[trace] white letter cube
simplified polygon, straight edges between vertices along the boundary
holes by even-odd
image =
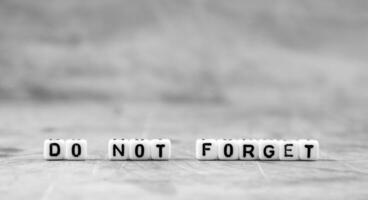
[[[279,158],[279,148],[280,144],[279,141],[275,140],[260,140],[259,143],[259,156],[260,160],[278,160]]]
[[[61,160],[65,158],[65,141],[61,139],[48,139],[44,141],[44,149],[43,153],[44,159],[49,160]]]
[[[255,160],[259,159],[259,143],[257,140],[251,139],[240,139],[239,141],[238,139],[239,147],[239,159],[242,160]]]
[[[299,140],[299,156],[300,160],[318,160],[320,151],[319,150],[319,142],[316,140]]]
[[[199,160],[214,160],[218,159],[218,148],[217,141],[214,139],[197,139],[196,144],[196,158]]]
[[[130,141],[129,158],[132,160],[147,160],[151,159],[151,154],[150,152],[151,148],[150,141],[146,139],[131,139]]]
[[[87,141],[83,139],[69,139],[65,141],[66,145],[66,159],[69,160],[85,160],[87,157]]]
[[[237,140],[227,139],[219,139],[218,141],[217,139],[218,149],[218,159],[221,160],[238,160],[239,157],[238,142]]]
[[[108,143],[108,158],[111,160],[128,160],[129,158],[129,150],[130,144],[129,140],[125,139],[110,139]]]
[[[154,160],[169,160],[171,156],[171,141],[168,139],[155,139],[151,140],[151,158]]]
[[[282,140],[280,141],[279,142],[280,146],[279,157],[280,160],[298,160],[299,158],[299,144],[297,140]]]

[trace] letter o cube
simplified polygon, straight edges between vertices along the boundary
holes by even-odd
[[[151,150],[150,141],[146,139],[131,139],[130,141],[129,158],[132,160],[147,160],[151,159],[151,155],[150,150]]]
[[[218,159],[221,160],[237,160],[239,157],[238,142],[237,140],[229,139],[219,139],[218,141],[217,139],[218,149]]]
[[[66,151],[66,156],[65,156],[67,160],[85,160],[87,157],[87,141],[83,139],[69,139],[65,141]]]

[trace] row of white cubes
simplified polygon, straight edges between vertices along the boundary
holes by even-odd
[[[111,160],[169,160],[171,156],[171,141],[168,139],[154,139],[150,140],[144,139],[110,139],[108,143],[108,158]],[[58,139],[48,139],[44,141],[44,158],[47,160],[85,160],[87,157],[87,141],[83,139],[70,139],[66,140]]]
[[[316,140],[274,140],[234,139],[198,139],[196,142],[196,158],[199,160],[319,160],[319,142]]]
[[[319,142],[315,140],[265,140],[243,139],[198,139],[196,142],[196,158],[199,160],[319,160]],[[111,160],[168,160],[171,156],[171,141],[168,139],[155,139],[151,140],[145,139],[111,139],[108,143],[108,158]],[[61,139],[47,139],[44,143],[44,158],[47,160],[85,160],[87,157],[87,141],[83,139],[69,139],[65,141]]]

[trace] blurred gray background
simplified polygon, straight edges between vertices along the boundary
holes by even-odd
[[[368,1],[362,0],[255,0],[65,0],[0,0],[0,193],[2,199],[80,200],[109,199],[195,199],[311,199],[368,199],[368,122]],[[312,138],[320,141],[321,159],[316,162],[267,162],[257,161],[201,162],[194,159],[196,138],[248,138],[293,139]],[[173,159],[165,162],[109,162],[105,155],[108,138],[171,138]],[[42,159],[42,143],[47,138],[85,138],[88,142],[88,159],[83,162],[48,162]]]
[[[78,1],[68,0],[60,1],[38,0],[0,0],[0,101],[139,101],[219,103],[240,105],[260,102],[265,105],[311,106],[315,108],[330,106],[353,105],[362,104],[368,100],[368,55],[368,1],[341,1],[296,1],[290,0],[270,1],[168,0],[144,0],[132,1],[98,0]]]

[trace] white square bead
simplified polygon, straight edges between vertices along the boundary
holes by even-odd
[[[299,158],[299,144],[297,140],[282,140],[280,141],[279,142],[280,146],[279,157],[280,160],[298,160]]]
[[[150,145],[150,141],[146,139],[131,139],[130,142],[129,155],[129,159],[134,160],[147,160],[151,159],[151,155],[150,150],[151,149]]]
[[[279,158],[279,141],[275,140],[260,140],[259,143],[259,156],[260,160],[278,160]]]
[[[242,160],[255,160],[259,159],[259,143],[257,140],[251,139],[240,139],[239,141],[238,139],[239,149],[239,159]]]
[[[67,160],[85,160],[87,157],[87,141],[83,139],[69,139],[65,141],[66,145],[66,156],[65,156]]]
[[[154,160],[166,160],[170,159],[171,155],[171,141],[168,139],[154,139],[152,140],[151,141],[151,158]]]
[[[218,159],[221,160],[238,160],[239,156],[238,140],[228,139],[219,139],[218,141],[217,139],[218,149]]]
[[[44,141],[44,149],[43,153],[44,159],[49,160],[61,160],[65,158],[65,141],[61,139],[48,139]]]
[[[316,140],[299,140],[299,156],[300,160],[318,160],[320,151],[319,148],[319,142]]]
[[[196,158],[199,160],[214,160],[218,159],[218,148],[217,141],[214,139],[197,139],[196,144]]]
[[[128,160],[129,158],[129,148],[130,144],[129,140],[125,139],[110,139],[108,143],[108,158],[111,160]]]

